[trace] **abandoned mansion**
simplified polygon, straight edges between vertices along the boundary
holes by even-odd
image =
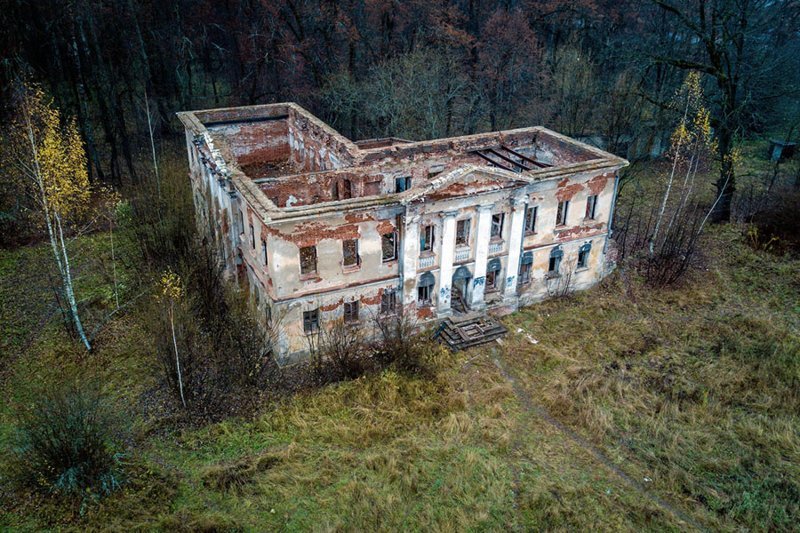
[[[627,164],[626,160],[540,127],[535,127],[416,142],[391,137],[352,142],[296,104],[285,103],[179,113],[185,129],[198,226],[217,248],[229,274],[246,286],[263,320],[273,322],[277,355],[284,360],[307,351],[307,337],[337,320],[367,326],[382,315],[408,313],[422,324],[456,314],[494,310],[506,312],[563,291],[591,287],[609,271],[609,240],[619,169]]]

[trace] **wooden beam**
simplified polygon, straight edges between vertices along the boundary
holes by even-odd
[[[541,168],[546,168],[553,166],[543,163],[539,162],[520,153],[504,145],[501,145],[501,148],[514,155],[528,162]]]
[[[514,170],[510,168],[507,167],[499,162],[492,159],[480,151],[474,151],[473,153],[477,154],[479,156],[485,160],[498,167],[511,172],[514,172]]]
[[[522,163],[515,161],[492,148],[488,148],[487,151],[514,165],[519,167],[525,170],[532,170],[532,168],[527,166]]]

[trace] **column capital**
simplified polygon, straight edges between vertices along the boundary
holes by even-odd
[[[460,210],[451,210],[453,211],[448,211],[440,212],[439,215],[443,218],[454,218],[460,214]]]
[[[510,200],[511,205],[513,210],[521,209],[525,207],[529,202],[529,195],[523,195],[521,196],[512,196]]]
[[[492,210],[494,208],[494,204],[490,204],[478,204],[477,208],[479,212],[483,212]]]

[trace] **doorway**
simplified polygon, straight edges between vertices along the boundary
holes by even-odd
[[[464,266],[460,266],[453,275],[452,282],[451,309],[457,313],[466,313],[469,308],[467,303],[469,297],[468,293],[472,276],[469,270]]]

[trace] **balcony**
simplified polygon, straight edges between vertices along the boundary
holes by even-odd
[[[496,254],[502,252],[504,244],[503,241],[499,241],[495,242],[490,242],[488,249],[488,253],[491,255],[492,254]]]
[[[418,268],[422,269],[429,268],[433,266],[435,262],[435,255],[426,255],[428,256],[423,256],[419,258],[418,264]]]
[[[455,252],[454,261],[458,263],[466,261],[470,258],[471,251],[468,247],[463,249],[457,249]]]

